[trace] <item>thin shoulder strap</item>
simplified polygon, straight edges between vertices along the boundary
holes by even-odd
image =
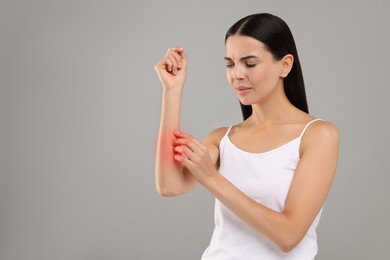
[[[315,119],[306,124],[306,125],[302,131],[299,137],[299,138],[303,138],[302,137],[304,134],[306,130],[309,125],[316,121],[320,121],[318,120],[325,121],[322,119],[316,118],[318,119]]]
[[[225,134],[226,137],[229,133],[231,129],[234,125],[233,125],[229,126],[229,127],[226,133]]]

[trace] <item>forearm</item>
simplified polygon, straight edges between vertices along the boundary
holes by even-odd
[[[286,252],[292,249],[302,238],[302,231],[298,228],[292,217],[284,213],[273,210],[257,202],[242,192],[224,177],[218,174],[217,177],[210,181],[206,186],[214,195],[218,200],[233,212],[242,220],[267,237],[272,241],[280,248]]]
[[[161,119],[157,144],[155,172],[156,176],[156,187],[159,193],[163,195],[172,195],[171,193],[176,189],[182,185],[180,184],[184,181],[183,168],[180,164],[174,161],[173,156],[174,153],[173,148],[173,144],[174,138],[173,131],[180,129],[180,110],[182,94],[182,89],[173,89],[169,90],[164,90],[162,96],[162,104]]]

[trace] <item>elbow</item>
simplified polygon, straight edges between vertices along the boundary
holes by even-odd
[[[290,237],[291,238],[287,238],[283,241],[278,244],[279,249],[285,253],[289,253],[290,252],[299,244],[302,239]]]
[[[299,243],[285,243],[287,244],[279,245],[280,250],[284,252],[284,253],[288,253],[292,251],[296,246]]]
[[[160,178],[156,178],[155,187],[157,194],[161,196],[162,197],[173,197],[179,195],[177,191],[171,186],[173,185],[167,185],[166,181],[161,180]],[[158,172],[157,174],[156,172],[156,176],[159,176]]]
[[[157,192],[160,196],[165,197],[171,197],[178,196],[179,194],[179,193],[171,189],[168,189],[157,186],[156,189]]]

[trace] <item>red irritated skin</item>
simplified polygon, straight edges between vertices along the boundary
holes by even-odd
[[[172,138],[172,134],[168,133],[164,133],[160,135],[161,141],[161,147],[156,146],[157,150],[158,148],[160,152],[160,159],[172,165],[176,164],[176,161],[173,159],[174,153],[173,149],[174,145],[175,138]]]
[[[207,186],[208,182],[212,181],[213,177],[217,176],[219,174],[211,158],[208,148],[204,143],[189,135],[178,131],[173,131],[176,138],[174,148],[175,153],[173,157],[176,161],[180,163],[188,169],[196,180],[202,185]]]

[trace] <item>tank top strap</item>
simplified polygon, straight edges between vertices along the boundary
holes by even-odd
[[[234,125],[230,125],[226,133],[225,132],[225,136],[229,136],[228,135],[231,129]]]
[[[299,137],[300,140],[306,131],[309,125],[316,121],[325,121],[322,119],[316,118],[318,119],[315,119],[306,124],[306,125],[302,131]]]

